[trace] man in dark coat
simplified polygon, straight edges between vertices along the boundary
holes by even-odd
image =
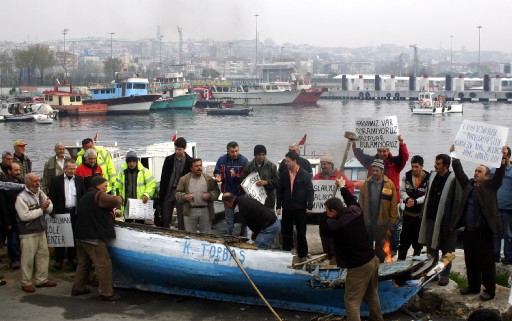
[[[181,202],[177,201],[175,195],[178,182],[181,177],[191,171],[192,157],[185,152],[187,144],[186,140],[182,137],[178,137],[174,143],[175,149],[175,153],[165,158],[161,173],[160,188],[159,197],[162,214],[161,223],[159,218],[155,218],[155,224],[169,229],[172,220],[172,216],[175,206],[177,211],[178,227],[179,230],[185,230],[183,214],[183,210]]]
[[[80,199],[85,193],[84,181],[82,177],[74,174],[77,166],[76,161],[72,160],[68,160],[64,165],[63,169],[64,173],[53,178],[49,190],[49,196],[54,205],[52,214],[63,214],[70,213],[71,223],[74,231],[76,219],[76,207]],[[57,270],[62,268],[65,251],[65,247],[57,247],[55,250],[55,261],[54,266]],[[67,259],[70,264],[76,264],[76,247],[69,247],[67,253]]]
[[[502,182],[510,158],[507,147],[502,148],[502,158],[501,167],[496,170],[495,174],[491,177],[489,168],[483,165],[479,165],[475,169],[472,180],[465,174],[461,163],[454,153],[454,144],[450,150],[453,159],[452,163],[455,176],[462,189],[462,194],[459,208],[450,221],[450,226],[452,230],[463,227],[464,253],[468,279],[468,287],[459,290],[464,295],[480,292],[481,282],[486,289],[480,295],[481,300],[486,301],[494,298],[496,286],[496,273],[493,249],[493,233],[500,233],[500,220],[497,199],[497,192]]]

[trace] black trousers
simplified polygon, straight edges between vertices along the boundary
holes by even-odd
[[[493,249],[493,237],[492,233],[488,227],[473,229],[465,228],[463,235],[465,261],[469,287],[474,292],[479,292],[482,284],[483,284],[487,293],[493,296],[495,295],[496,281],[496,273]]]
[[[403,219],[402,231],[400,235],[400,243],[398,249],[398,260],[405,260],[409,248],[412,244],[414,251],[414,255],[420,255],[422,247],[418,242],[418,238],[421,224],[421,220],[419,216],[417,217],[404,214]]]
[[[308,253],[308,246],[306,238],[306,209],[295,210],[291,210],[283,209],[281,227],[281,231],[283,239],[283,250],[287,251],[291,251],[293,247],[293,228],[295,224],[297,235],[297,254],[299,258],[305,257]]]

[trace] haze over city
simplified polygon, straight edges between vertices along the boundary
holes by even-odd
[[[246,40],[255,38],[257,21],[259,40],[271,38],[277,43],[302,43],[327,47],[353,47],[376,46],[383,44],[394,44],[406,46],[416,44],[421,48],[448,49],[453,45],[453,50],[466,49],[472,51],[478,50],[479,42],[482,51],[512,52],[512,44],[508,39],[511,34],[507,25],[512,7],[512,2],[496,0],[482,1],[477,0],[457,1],[435,0],[427,1],[405,0],[382,1],[370,0],[348,1],[320,0],[315,1],[299,0],[262,0],[250,1],[228,0],[212,1],[154,0],[150,1],[120,0],[77,2],[22,0],[5,2],[2,9],[2,19],[4,30],[1,41],[34,43],[61,39],[63,30],[68,28],[67,39],[71,40],[88,37],[111,37],[107,33],[115,33],[113,37],[126,40],[135,40],[156,37],[158,25],[165,41],[178,42],[178,26],[182,27],[184,39],[211,39],[217,41]]]

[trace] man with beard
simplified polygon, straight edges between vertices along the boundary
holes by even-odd
[[[51,157],[46,161],[43,172],[43,190],[47,195],[49,192],[51,183],[54,177],[62,174],[64,170],[64,164],[71,158],[65,155],[66,150],[64,145],[60,143],[56,144],[54,149],[55,155]]]

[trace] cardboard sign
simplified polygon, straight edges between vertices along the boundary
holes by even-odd
[[[359,148],[364,149],[371,148],[375,149],[382,148],[399,149],[399,144],[398,140],[399,130],[396,116],[387,116],[389,117],[361,118],[356,120],[356,133],[360,139],[357,142]]]
[[[69,213],[65,214],[56,214],[54,219],[50,215],[46,215],[47,226],[47,241],[49,247],[74,247],[74,239],[73,234],[70,214]]]
[[[241,184],[242,187],[247,194],[249,196],[259,201],[260,203],[265,204],[265,201],[267,197],[266,191],[263,186],[257,186],[256,183],[257,181],[261,180],[259,173],[255,172],[253,172],[244,179]]]
[[[500,167],[502,158],[502,147],[506,145],[509,129],[506,127],[468,120],[464,120],[461,125],[454,141],[455,151],[458,157],[463,160],[492,167]]]
[[[312,213],[322,213],[324,210],[324,204],[326,200],[332,197],[333,192],[336,188],[335,180],[313,180],[312,183],[313,184],[314,196],[313,206]],[[342,199],[339,188],[336,193],[336,197]]]
[[[138,199],[133,199],[129,198],[125,210],[125,219],[137,219],[139,220],[154,219],[154,215],[153,200],[149,200],[145,205],[142,200]]]

